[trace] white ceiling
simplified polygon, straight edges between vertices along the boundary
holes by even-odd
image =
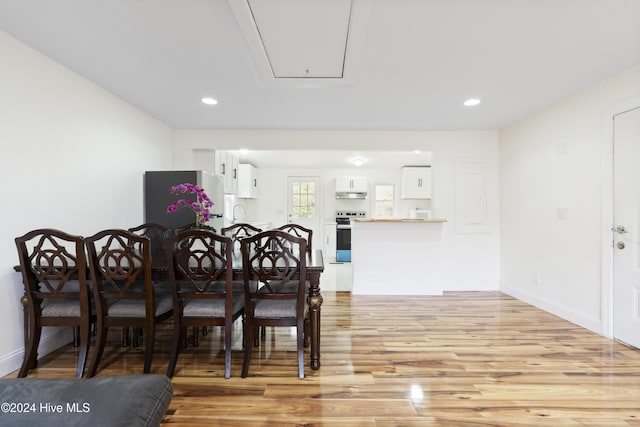
[[[640,63],[640,0],[352,0],[250,0],[167,0],[0,0],[0,29],[22,41],[176,129],[327,129],[496,130],[631,66]],[[336,39],[322,34],[322,29],[344,31],[345,16],[330,13],[305,15],[291,7],[325,1],[337,10],[349,10],[349,33],[344,58],[344,75],[337,79],[275,79],[260,41],[276,40],[274,47],[295,50],[281,44],[285,39],[297,40],[311,31],[315,32],[298,44],[299,54],[279,55],[286,65],[315,61],[326,64],[322,42]],[[255,25],[262,15],[272,20],[262,40]],[[483,103],[472,109],[461,104],[467,97],[480,97]],[[199,100],[205,95],[217,98],[220,104],[206,107]],[[246,11],[267,11],[256,18]],[[279,7],[277,13],[269,13],[271,7]]]

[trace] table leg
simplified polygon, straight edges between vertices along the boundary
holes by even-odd
[[[323,302],[323,299],[320,292],[320,288],[319,284],[320,280],[320,273],[315,273],[310,275],[310,291],[307,301],[310,311],[311,335],[311,342],[310,346],[311,360],[310,365],[311,369],[316,370],[320,368],[320,340],[321,318],[321,306]]]

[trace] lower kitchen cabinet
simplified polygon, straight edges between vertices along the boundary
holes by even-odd
[[[347,262],[345,263],[338,263],[333,260],[329,261],[325,257],[324,266],[325,268],[322,274],[322,292],[343,292],[345,291],[350,292],[353,286],[352,271],[352,264]]]
[[[325,225],[324,236],[323,254],[324,258],[335,259],[336,255],[336,228],[337,224],[335,223],[328,223]]]

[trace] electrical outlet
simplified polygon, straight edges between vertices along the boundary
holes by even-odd
[[[538,272],[534,272],[533,275],[533,283],[537,285],[540,284],[540,273]]]

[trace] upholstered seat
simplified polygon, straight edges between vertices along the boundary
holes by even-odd
[[[225,301],[221,299],[208,300],[189,300],[184,302],[183,307],[183,316],[188,317],[224,317],[225,311]],[[243,309],[244,305],[244,297],[242,293],[234,293],[232,304],[232,311],[236,312]]]
[[[112,301],[108,306],[108,315],[112,317],[144,317],[146,312],[146,300],[124,300]],[[154,314],[157,316],[161,315],[172,309],[172,300],[170,295],[166,292],[161,294],[157,292],[155,300],[155,309]]]
[[[41,308],[42,308],[41,315],[45,317],[80,317],[81,313],[81,309],[79,305],[76,301],[68,300],[61,300],[57,301],[43,301]]]
[[[287,300],[258,300],[254,302],[254,318],[292,317],[297,315],[296,307]],[[305,312],[309,309],[305,304]]]

